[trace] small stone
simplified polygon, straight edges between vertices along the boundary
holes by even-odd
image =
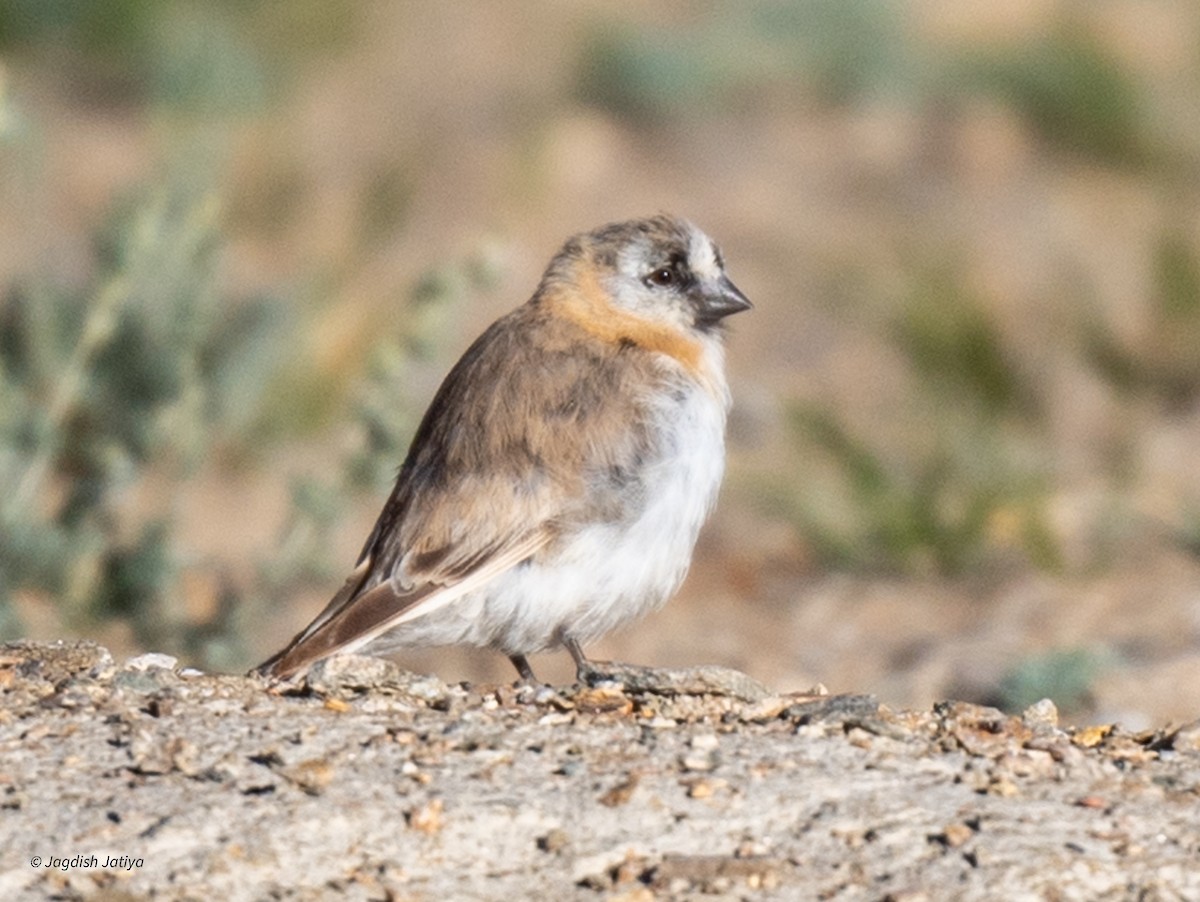
[[[1072,742],[1083,748],[1093,748],[1105,740],[1114,730],[1114,725],[1109,724],[1086,727],[1076,731],[1072,736]]]
[[[665,730],[677,728],[680,724],[676,719],[669,717],[660,715],[656,715],[645,721],[640,725],[653,730]]]
[[[692,781],[688,787],[688,797],[701,800],[711,798],[720,790],[728,786],[728,781],[721,779],[702,778]]]
[[[991,779],[985,792],[989,795],[998,797],[1009,798],[1013,797],[1019,794],[1019,789],[1015,783],[1006,777],[996,777]]]
[[[712,750],[689,751],[688,753],[680,757],[680,764],[683,770],[693,772],[705,772],[712,771],[717,765],[717,754]]]
[[[444,804],[441,798],[435,798],[419,808],[412,810],[408,815],[407,820],[410,828],[429,835],[433,835],[440,832],[443,826],[443,818]]]
[[[84,640],[57,640],[49,643],[29,640],[17,640],[9,643],[0,644],[0,670],[13,669],[18,680],[29,681],[43,681],[54,685],[72,677],[100,679],[116,668],[108,650],[92,642]]]
[[[339,654],[320,660],[310,668],[304,678],[309,687],[320,692],[326,692],[349,689],[353,690],[374,688],[383,683],[396,680],[400,674],[400,668],[391,662],[377,657],[352,654]]]
[[[135,733],[130,742],[129,753],[132,760],[131,768],[134,772],[145,775],[161,775],[169,773],[173,770],[172,749],[156,735],[148,731],[140,730]]]
[[[959,822],[947,825],[942,831],[933,838],[949,848],[959,848],[974,836],[975,832],[969,825]]]
[[[320,758],[314,758],[299,763],[293,766],[281,770],[281,775],[309,795],[317,796],[332,782],[334,775],[334,767],[327,761]]]
[[[574,698],[574,702],[578,710],[590,713],[599,713],[612,712],[620,714],[630,714],[633,709],[632,701],[619,686],[604,684],[600,686],[581,690]]]
[[[801,724],[818,722],[837,723],[851,722],[862,727],[870,725],[875,732],[886,733],[890,728],[880,720],[881,708],[877,699],[870,695],[831,695],[827,694],[808,694],[791,697],[791,703],[784,711],[782,715]]]
[[[610,889],[613,884],[613,876],[623,863],[631,857],[636,857],[636,850],[624,844],[615,847],[599,853],[577,858],[572,866],[571,879],[573,883],[600,890]]]
[[[533,693],[533,703],[539,706],[558,703],[561,699],[561,695],[554,687],[548,686],[538,686]]]
[[[567,847],[570,842],[569,835],[563,830],[559,828],[555,828],[537,839],[537,848],[543,852],[556,853]]]
[[[149,695],[160,692],[170,686],[177,684],[178,680],[177,674],[171,669],[166,667],[148,667],[146,668],[127,668],[117,673],[114,679],[115,685],[120,689],[138,694]]]
[[[854,726],[845,731],[847,741],[852,745],[858,748],[869,749],[873,744],[875,740],[874,734],[858,726]]]
[[[200,754],[198,749],[192,742],[177,736],[168,742],[167,749],[171,764],[174,770],[188,777],[194,777],[201,773],[204,769],[200,762]]]
[[[587,681],[593,686],[619,684],[628,692],[635,694],[645,693],[672,696],[716,696],[735,699],[748,703],[756,703],[773,694],[762,684],[745,674],[729,668],[712,665],[704,665],[680,669],[643,667],[608,662],[595,666]]]
[[[156,669],[175,670],[178,664],[178,659],[167,654],[151,652],[128,658],[122,668],[126,670],[137,671],[146,671]]]
[[[744,706],[739,715],[741,721],[749,723],[764,723],[778,718],[781,714],[795,703],[795,698],[788,696],[771,696],[758,702]]]
[[[1059,722],[1059,712],[1054,702],[1050,699],[1044,698],[1026,708],[1022,714],[1022,719],[1027,726],[1033,727],[1038,726],[1057,727]]]
[[[451,690],[445,683],[433,676],[412,674],[402,672],[403,676],[400,681],[400,687],[405,694],[425,702],[430,708],[443,709],[451,702]]]
[[[599,797],[598,802],[607,807],[617,807],[625,804],[630,800],[640,781],[640,775],[636,773],[630,773],[624,780],[613,787]]]
[[[1172,737],[1171,746],[1174,751],[1182,753],[1200,754],[1200,720],[1196,720],[1179,728]]]

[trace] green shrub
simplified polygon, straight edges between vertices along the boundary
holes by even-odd
[[[1148,162],[1151,151],[1147,103],[1134,80],[1113,55],[1091,38],[1080,24],[1068,22],[1041,38],[991,52],[976,53],[958,61],[948,61],[935,81],[949,97],[989,96],[1017,112],[1048,147],[1079,157],[1110,165],[1137,166]]]
[[[1036,393],[980,301],[962,288],[965,278],[950,266],[912,272],[910,290],[899,299],[898,310],[885,325],[885,335],[906,362],[914,378],[911,393],[895,414],[910,421],[901,445],[885,445],[851,429],[837,412],[823,406],[792,404],[788,419],[797,445],[797,469],[813,476],[780,491],[775,506],[781,508],[826,565],[857,570],[959,575],[1018,552],[1036,566],[1053,569],[1060,565],[1060,554],[1046,518],[1047,475],[1037,453],[1041,407]]]
[[[1087,321],[1082,328],[1085,360],[1113,387],[1128,397],[1148,397],[1158,402],[1169,412],[1188,411],[1200,396],[1200,319],[1200,252],[1182,233],[1168,232],[1159,237],[1153,253],[1153,284],[1146,315],[1145,326],[1135,338],[1123,338],[1098,319]]]
[[[892,6],[877,0],[820,0],[798,3],[781,0],[755,0],[735,6],[719,6],[685,24],[614,28],[610,22],[598,22],[586,36],[576,79],[576,94],[581,101],[648,122],[667,117],[686,119],[739,106],[777,90],[827,103],[846,103],[912,83],[911,45]]]
[[[171,505],[141,525],[125,521],[120,501],[153,473],[175,482],[186,478],[220,443],[234,441],[252,418],[275,361],[281,360],[290,333],[279,301],[270,298],[226,299],[217,294],[218,200],[209,192],[160,188],[121,208],[98,233],[94,280],[77,292],[29,282],[11,289],[0,310],[0,396],[5,401],[0,419],[0,569],[5,575],[0,604],[6,610],[9,634],[16,628],[9,605],[12,591],[31,588],[57,599],[66,620],[76,626],[115,615],[129,619],[141,641],[158,646],[180,631],[183,617],[172,600],[182,555],[175,549]]]
[[[1042,654],[1029,657],[1019,663],[1002,679],[999,689],[998,706],[1007,711],[1017,713],[1044,698],[1048,698],[1065,711],[1078,710],[1087,706],[1091,699],[1091,686],[1105,666],[1106,656],[1084,649],[1073,648],[1052,650]]]
[[[995,435],[953,433],[934,421],[928,424],[938,433],[935,448],[911,457],[879,449],[850,431],[832,410],[794,405],[789,414],[804,473],[823,473],[826,483],[817,489],[804,481],[784,492],[784,509],[800,533],[828,566],[855,571],[961,575],[1018,550],[1036,566],[1052,569],[1059,566],[1059,551],[1044,514],[1045,487],[1039,478],[1005,459],[1006,452],[994,445]]]

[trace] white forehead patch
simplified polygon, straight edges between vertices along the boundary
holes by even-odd
[[[721,269],[718,263],[715,250],[711,239],[698,229],[693,226],[691,230],[691,236],[689,244],[688,261],[693,272],[702,279],[715,280],[721,276]]]

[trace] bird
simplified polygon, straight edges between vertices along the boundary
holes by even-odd
[[[527,655],[565,646],[581,680],[593,681],[599,665],[586,657],[582,646],[662,606],[684,580],[701,527],[714,506],[725,467],[724,433],[732,398],[725,373],[726,318],[753,306],[728,277],[719,246],[688,220],[666,213],[604,225],[569,238],[550,262],[530,299],[496,321],[477,338],[445,378],[419,424],[390,494],[349,578],[315,619],[254,673],[286,681],[334,654],[389,655],[404,648],[461,645],[492,648],[508,656],[523,683],[537,682]]]

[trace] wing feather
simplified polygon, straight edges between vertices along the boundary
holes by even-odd
[[[408,593],[398,593],[393,584],[386,581],[360,593],[356,592],[362,583],[359,571],[369,572],[371,560],[364,561],[318,618],[282,651],[259,667],[258,672],[266,676],[286,679],[333,653],[348,653],[362,647],[378,636],[410,620],[440,608],[482,585],[536,552],[548,540],[548,533],[531,535],[491,558],[464,578],[447,585],[427,583]]]

